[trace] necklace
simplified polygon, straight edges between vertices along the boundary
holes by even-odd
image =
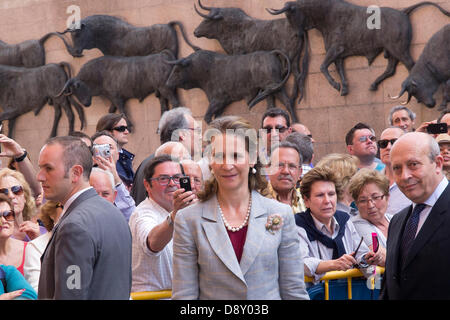
[[[243,222],[237,227],[233,227],[229,224],[224,215],[221,209],[219,201],[218,202],[218,208],[221,215],[223,221],[227,230],[234,232],[240,231],[247,223],[250,215],[252,199],[250,194],[249,202],[248,206],[247,213]]]

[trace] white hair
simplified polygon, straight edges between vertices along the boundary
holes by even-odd
[[[182,143],[173,141],[168,141],[157,148],[155,152],[155,157],[165,154],[171,155],[172,159],[179,161],[185,159],[191,159],[190,153],[189,152]]]
[[[93,167],[91,173],[91,174],[95,172],[102,173],[106,174],[111,184],[112,190],[115,190],[114,176],[113,175],[111,172],[105,170],[98,167]]]

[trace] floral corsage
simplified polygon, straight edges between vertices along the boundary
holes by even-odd
[[[280,230],[283,224],[283,218],[278,214],[273,214],[268,217],[265,227],[271,234],[275,234],[275,231]]]

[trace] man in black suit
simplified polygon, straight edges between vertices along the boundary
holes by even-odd
[[[388,232],[386,266],[381,296],[382,299],[450,299],[450,286],[447,278],[450,267],[450,187],[442,171],[443,161],[437,142],[428,134],[416,132],[404,134],[395,142],[391,150],[391,163],[395,180],[400,189],[414,204],[402,210],[392,218]]]
[[[92,167],[92,156],[86,144],[78,138],[67,136],[52,138],[45,144],[39,155],[37,180],[42,183],[45,198],[63,204],[63,211],[59,220],[53,229],[51,238],[41,258],[41,269],[38,294],[38,299],[92,299],[96,300],[111,299],[129,299],[131,288],[131,233],[125,219],[118,208],[98,195],[96,191],[89,184],[89,177]]]

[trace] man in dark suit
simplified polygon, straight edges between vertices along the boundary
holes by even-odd
[[[87,146],[80,139],[72,137],[57,137],[49,140],[41,150],[39,158],[39,171],[36,178],[41,182],[46,199],[60,202],[64,208],[59,220],[52,231],[52,236],[41,258],[41,272],[39,282],[38,299],[129,299],[131,288],[131,234],[126,220],[117,208],[109,202],[99,196],[89,184],[89,177],[92,167],[92,156]]]
[[[450,225],[450,187],[442,172],[443,159],[439,152],[439,147],[437,143],[429,134],[414,132],[405,134],[396,141],[391,150],[391,163],[395,180],[400,189],[414,204],[402,210],[392,218],[388,232],[386,266],[381,297],[383,299],[450,299],[450,288],[447,274],[450,267],[450,239],[449,235]]]

